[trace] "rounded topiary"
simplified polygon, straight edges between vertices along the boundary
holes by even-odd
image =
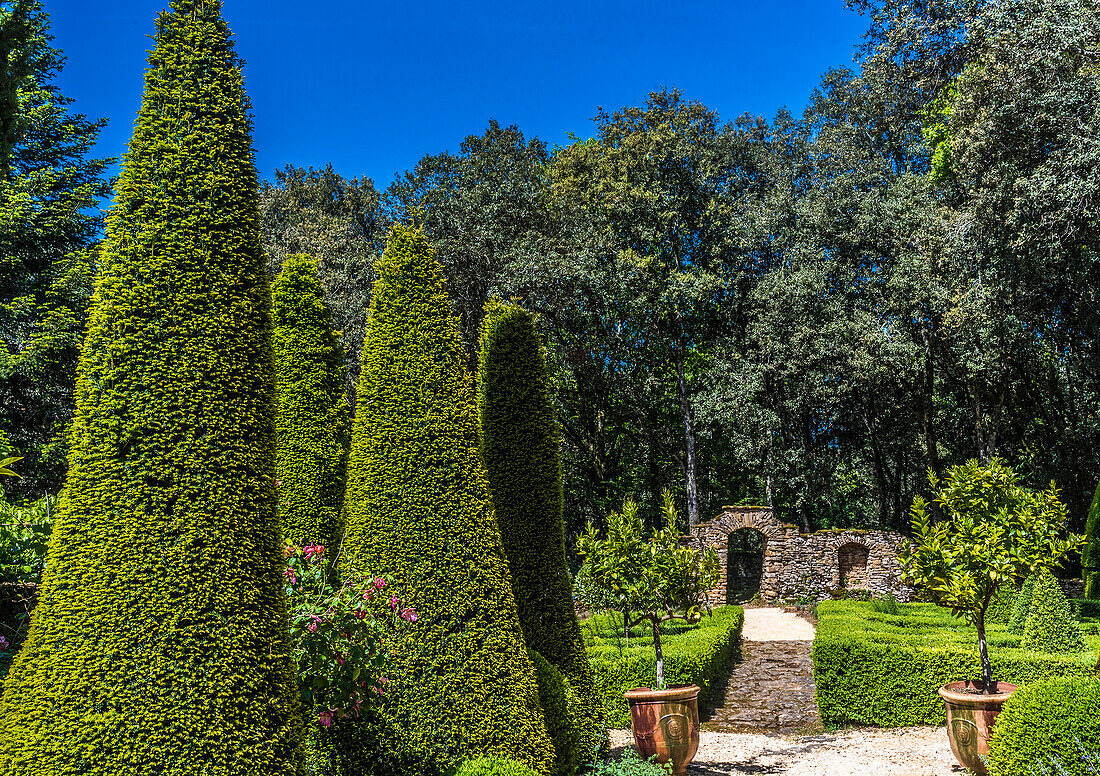
[[[421,232],[395,225],[378,269],[364,344],[345,500],[346,526],[341,568],[390,575],[419,616],[389,643],[387,703],[375,721],[381,730],[352,735],[345,749],[346,771],[375,766],[389,772],[433,773],[477,756],[507,757],[524,763],[542,773],[549,773],[555,755],[542,718],[533,666],[527,654],[479,450],[473,389],[456,320],[444,291],[441,270]]]
[[[565,555],[560,449],[560,438],[543,351],[536,330],[536,317],[518,306],[492,301],[486,305],[481,334],[478,381],[482,455],[486,464],[493,504],[511,574],[512,587],[526,642],[563,673],[575,690],[588,718],[587,728],[602,728],[603,716],[573,605],[572,586]]]
[[[1014,583],[1009,582],[1000,586],[995,593],[986,612],[985,621],[991,623],[1007,624],[1010,619],[1015,608],[1016,599],[1018,594]]]
[[[69,467],[29,636],[5,682],[0,704],[0,775],[35,774],[261,776],[300,774],[303,732],[289,642],[275,495],[271,297],[260,246],[256,176],[240,65],[216,0],[178,0],[158,16],[142,104],[107,221],[102,261],[77,374]]]
[[[284,538],[300,546],[310,544],[333,545],[341,533],[340,519],[350,434],[350,419],[343,372],[344,352],[333,330],[330,311],[326,305],[315,262],[308,255],[288,255],[272,288],[277,395],[276,414],[276,474],[279,484],[279,512]]]
[[[1100,483],[1097,488],[1087,514],[1086,531],[1086,543],[1082,551],[1082,569],[1085,588],[1084,593],[1085,598],[1090,599],[1100,598]]]
[[[1047,570],[1036,575],[1036,580],[1021,644],[1021,648],[1044,652],[1067,652],[1080,651],[1087,648],[1080,627],[1074,618],[1067,600],[1055,577]]]
[[[1011,633],[1022,634],[1026,625],[1036,581],[1036,574],[1029,574],[1025,579],[1014,601],[1012,612],[1007,624],[1007,628]]]
[[[525,764],[510,759],[490,757],[483,757],[464,762],[455,773],[455,776],[538,776],[540,775]]]
[[[1050,680],[1026,685],[1016,690],[1004,705],[993,729],[989,757],[993,776],[1031,776],[1037,773],[1056,773],[1068,776],[1085,776],[1096,772],[1085,763],[1082,754],[1087,753],[1095,757],[1100,751],[1100,681],[1076,678]]]

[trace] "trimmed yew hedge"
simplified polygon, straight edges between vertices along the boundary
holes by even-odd
[[[981,676],[975,630],[953,617],[947,610],[932,604],[903,604],[898,617],[875,612],[871,603],[851,601],[827,601],[817,606],[818,628],[812,651],[818,709],[822,722],[871,724],[890,728],[922,724],[945,725],[945,707],[937,692],[945,683]],[[1019,685],[1063,676],[1087,676],[1095,663],[1095,649],[1100,646],[1100,637],[1090,637],[1091,650],[1076,653],[1044,654],[1019,649],[1020,637],[997,624],[986,627],[995,679]]]
[[[330,312],[326,304],[315,261],[305,254],[288,255],[272,288],[277,395],[276,416],[276,475],[279,482],[279,512],[284,538],[300,546],[308,544],[334,545],[342,533],[341,516],[350,433],[350,412],[345,389],[343,349],[334,332]]]
[[[679,619],[661,625],[661,641],[664,660],[664,675],[667,686],[695,684],[701,687],[700,697],[705,696],[722,676],[730,661],[738,652],[745,611],[739,606],[726,606],[714,610],[711,616],[703,618],[698,625],[692,626]],[[626,691],[639,687],[652,687],[656,680],[656,659],[648,627],[632,632],[629,645],[620,652],[618,639],[601,634],[621,627],[622,616],[614,612],[595,616],[581,624],[587,652],[608,724],[613,727],[630,728],[629,706],[623,695]]]
[[[587,719],[586,727],[595,729],[603,726],[602,707],[596,693],[572,599],[572,584],[566,559],[559,432],[546,365],[533,314],[517,306],[491,300],[485,307],[479,350],[478,395],[482,455],[485,462],[494,509],[510,571],[512,587],[526,643],[562,672],[574,689]]]
[[[526,649],[481,457],[473,388],[457,323],[444,290],[441,270],[422,232],[397,225],[392,229],[386,250],[379,262],[363,349],[345,500],[346,530],[341,561],[343,570],[391,576],[419,616],[387,644],[387,697],[375,731],[352,735],[340,744],[349,774],[370,768],[389,774],[430,774],[450,769],[480,755],[513,759],[549,775],[555,755],[542,715],[534,669]]]
[[[157,19],[142,103],[107,221],[100,268],[77,374],[68,472],[29,634],[5,681],[0,704],[0,775],[68,776],[294,776],[301,772],[303,727],[290,649],[275,496],[274,382],[270,291],[261,250],[256,173],[240,65],[217,0],[175,0]]]

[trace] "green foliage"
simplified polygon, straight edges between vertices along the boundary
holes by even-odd
[[[915,496],[912,508],[914,541],[907,542],[899,555],[903,580],[923,588],[954,613],[976,627],[985,688],[993,685],[985,635],[987,610],[998,588],[1027,572],[1050,569],[1081,544],[1082,538],[1072,534],[1064,539],[1060,537],[1067,516],[1053,483],[1048,491],[1034,492],[1020,486],[1018,476],[996,457],[986,466],[973,459],[964,465],[952,467],[943,481],[930,471],[928,483],[945,518],[933,524],[927,504],[921,495]]]
[[[623,753],[619,760],[608,760],[596,763],[590,772],[590,776],[667,776],[673,772],[671,763],[660,764],[656,760],[656,754],[647,760],[642,760],[637,750],[629,746]]]
[[[621,512],[608,515],[607,537],[601,538],[592,524],[578,540],[578,551],[591,567],[591,577],[595,585],[616,602],[616,609],[623,612],[633,624],[647,620],[652,629],[656,663],[656,688],[666,688],[659,624],[672,619],[683,619],[691,623],[698,622],[704,607],[709,607],[706,596],[721,576],[718,557],[714,546],[700,550],[682,543],[676,529],[677,515],[671,494],[665,490],[665,528],[655,532],[648,541],[644,539],[642,523],[638,517],[636,503],[628,498]]]
[[[301,772],[303,731],[291,662],[274,483],[274,395],[270,295],[260,247],[251,129],[239,62],[217,0],[177,0],[158,17],[143,99],[107,223],[101,268],[78,372],[69,472],[58,508],[38,601],[27,638],[6,679],[0,705],[0,775],[39,773],[94,776],[180,774],[293,776]]]
[[[73,410],[73,381],[95,267],[90,249],[103,225],[98,201],[111,193],[103,173],[113,160],[88,158],[105,121],[94,121],[71,111],[72,100],[61,94],[56,83],[64,60],[61,52],[51,46],[48,15],[37,0],[25,0],[0,6],[0,433],[7,432],[24,459],[20,480],[8,484],[21,499],[56,491],[65,472],[66,434]]]
[[[0,583],[19,585],[37,584],[42,572],[57,505],[57,497],[48,496],[27,505],[17,505],[0,500]]]
[[[567,677],[586,710],[589,728],[602,726],[601,712],[573,606],[570,577],[565,555],[559,432],[542,348],[535,327],[536,317],[517,306],[493,301],[486,305],[482,327],[477,384],[482,456],[485,463],[493,505],[511,575],[511,584],[527,646],[544,656]]]
[[[537,652],[528,647],[528,654],[534,666],[538,684],[540,704],[547,729],[554,746],[555,758],[552,773],[556,776],[573,776],[583,764],[591,762],[599,750],[606,747],[606,731],[592,722],[591,714],[585,709],[571,685],[560,671]]]
[[[1008,631],[1022,635],[1027,621],[1037,578],[1037,574],[1029,574],[1024,580],[1021,589],[1014,602],[1012,612],[1007,624]]]
[[[1076,652],[1086,648],[1080,628],[1074,619],[1066,598],[1058,582],[1049,571],[1038,572],[1021,643],[1023,648],[1039,652]]]
[[[439,267],[422,233],[396,225],[378,270],[364,346],[345,502],[346,528],[341,568],[391,576],[421,617],[386,647],[393,658],[387,690],[390,699],[375,731],[348,738],[346,770],[365,769],[377,759],[388,773],[434,773],[480,754],[512,758],[548,774],[554,753],[541,716],[534,670],[527,655],[481,457],[471,377],[465,367],[465,353],[443,286]]]
[[[981,665],[975,642],[975,629],[952,615],[947,609],[930,604],[901,604],[899,617],[875,612],[870,603],[849,601],[826,601],[817,606],[818,629],[812,649],[817,704],[822,721],[828,724],[868,724],[889,727],[945,724],[945,708],[937,690],[948,682],[977,674]],[[995,650],[991,658],[997,679],[1022,686],[1032,681],[1061,677],[1088,677],[1095,661],[1094,651],[1054,654],[1022,650],[1018,636],[995,624],[989,626],[987,637]],[[1100,649],[1100,637],[1089,636],[1090,650]]]
[[[629,706],[622,694],[631,689],[655,686],[656,665],[651,628],[632,632],[628,645],[623,644],[622,617],[609,613],[591,617],[582,624],[588,657],[592,665],[597,687],[609,726],[624,728],[630,726]],[[695,626],[682,621],[671,621],[660,624],[666,685],[670,686],[695,684],[701,687],[703,696],[720,682],[724,671],[738,650],[744,617],[743,609],[736,606],[719,607]]]
[[[883,596],[877,596],[871,599],[872,607],[877,612],[892,615],[899,615],[899,603],[893,594],[887,594]]]
[[[1091,776],[1100,762],[1093,758],[1090,769],[1083,754],[1085,750],[1100,751],[1100,682],[1094,679],[1060,678],[1023,686],[1013,693],[998,716],[990,746],[989,758],[993,776],[1034,776],[1037,766],[1052,764],[1055,755],[1063,769],[1054,771],[1062,776]]]
[[[1100,618],[1100,600],[1084,598],[1086,599],[1069,599],[1068,602],[1072,612],[1076,618]]]
[[[350,433],[350,418],[344,383],[343,350],[332,329],[331,318],[317,274],[317,265],[308,255],[289,255],[272,289],[276,375],[276,474],[279,491],[279,513],[285,539],[296,545],[317,544],[334,548],[343,532],[340,522]]]
[[[1015,609],[1018,594],[1014,582],[1008,581],[998,586],[991,600],[986,612],[986,622],[1007,625]]]
[[[1082,568],[1085,586],[1084,597],[1092,599],[1100,598],[1100,484],[1098,484],[1088,511],[1085,530],[1086,542],[1082,552]]]
[[[481,757],[462,763],[453,776],[539,776],[539,773],[523,763],[508,758],[492,757]]]

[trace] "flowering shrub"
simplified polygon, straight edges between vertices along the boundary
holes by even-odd
[[[284,552],[288,565],[284,572],[294,661],[297,667],[300,694],[305,707],[312,710],[319,726],[328,727],[338,718],[356,716],[372,695],[384,695],[386,679],[382,672],[386,658],[380,641],[385,632],[417,619],[417,614],[382,578],[357,575],[334,585],[329,579],[324,547],[319,545],[296,546],[288,544]]]

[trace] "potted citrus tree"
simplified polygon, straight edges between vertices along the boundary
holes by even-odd
[[[929,472],[929,484],[939,516],[934,520],[932,505],[917,495],[911,509],[913,539],[904,546],[900,555],[904,581],[924,589],[930,596],[976,629],[982,678],[950,682],[938,690],[946,705],[948,733],[953,753],[962,765],[979,774],[987,774],[985,763],[993,723],[1015,686],[994,679],[986,638],[986,614],[999,586],[1034,572],[1053,568],[1083,543],[1083,538],[1072,534],[1063,536],[1067,513],[1054,484],[1046,491],[1033,491],[1020,486],[1018,475],[996,457],[986,466],[975,460],[951,468],[943,480]]]
[[[591,524],[578,541],[578,548],[585,561],[591,581],[624,617],[625,631],[640,624],[649,624],[656,660],[655,687],[636,688],[625,693],[631,712],[632,727],[639,752],[644,759],[656,756],[658,763],[672,763],[674,773],[683,774],[697,751],[699,742],[698,685],[667,687],[665,680],[660,625],[675,618],[697,623],[707,608],[707,591],[715,585],[720,577],[718,555],[713,547],[702,550],[687,546],[676,528],[676,510],[671,496],[667,491],[664,495],[665,528],[657,531],[647,540],[634,501],[627,499],[621,512],[609,515],[606,535],[601,537]]]

